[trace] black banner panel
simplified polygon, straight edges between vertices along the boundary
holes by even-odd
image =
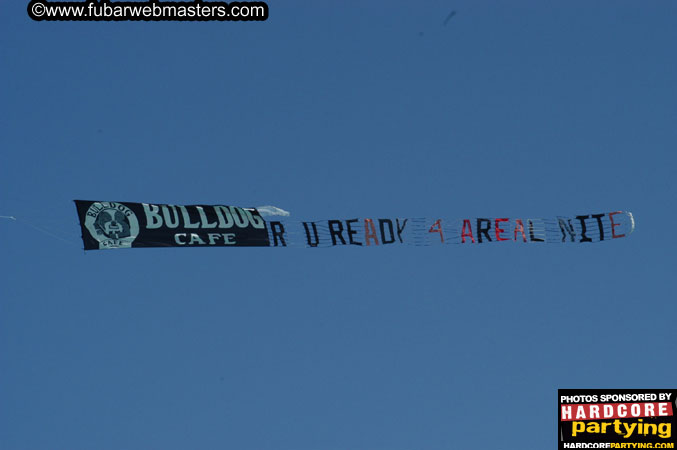
[[[75,200],[77,210],[80,222],[85,250],[123,248],[156,247],[181,247],[270,246],[266,224],[256,209],[219,205],[175,205],[120,202]]]

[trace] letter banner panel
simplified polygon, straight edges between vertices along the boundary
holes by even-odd
[[[376,247],[390,245],[407,245],[420,246],[458,244],[483,244],[495,242],[534,243],[588,243],[612,240],[628,236],[634,230],[635,222],[631,213],[620,211],[587,214],[546,219],[506,217],[498,218],[489,217],[448,219],[444,218],[371,217],[306,221],[297,221],[286,219],[266,221],[256,209],[218,205],[178,205],[76,200],[85,250],[138,247],[200,247],[223,246],[318,247],[351,246],[360,247]]]

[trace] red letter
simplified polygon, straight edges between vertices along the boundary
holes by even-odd
[[[615,211],[617,212],[613,212],[609,213],[609,215],[612,227],[612,238],[618,238],[625,237],[625,235],[623,234],[617,235],[615,232],[615,227],[619,226],[620,224],[615,223],[613,217],[614,215],[623,213],[621,212],[623,211]]]
[[[379,242],[376,233],[374,225],[372,219],[366,219],[364,220],[365,228],[365,237],[366,245],[369,246],[370,244],[370,239],[374,239],[375,245],[379,245]],[[371,229],[371,234],[370,231],[370,227]]]
[[[465,219],[463,223],[462,232],[462,243],[465,243],[465,240],[466,236],[470,237],[472,241],[472,243],[475,243],[474,237],[472,232],[472,228],[469,220]],[[466,233],[466,224],[470,233]]]
[[[518,231],[522,234],[524,242],[527,242],[527,240],[523,223],[521,219],[516,219],[516,224],[514,232],[514,238],[515,242],[517,239],[517,235]]]
[[[508,238],[502,238],[499,234],[506,231],[500,228],[499,227],[499,222],[506,222],[510,220],[506,218],[502,218],[498,219],[499,218],[495,219],[495,232],[497,241],[506,241],[510,239]]]
[[[441,219],[438,219],[431,227],[428,232],[437,232],[440,234],[441,242],[444,242],[443,232],[442,230],[441,223]],[[436,229],[434,228],[437,227]]]

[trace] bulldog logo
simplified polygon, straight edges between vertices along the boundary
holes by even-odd
[[[94,202],[88,209],[86,215],[85,225],[91,236],[99,242],[99,249],[120,248],[129,248],[139,232],[139,225],[138,220],[133,211],[123,204],[114,202]]]

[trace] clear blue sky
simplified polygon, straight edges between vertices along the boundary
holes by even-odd
[[[38,23],[28,19],[25,0],[0,3],[0,212],[25,221],[0,221],[0,449],[402,449],[547,449],[556,446],[556,388],[676,387],[675,349],[675,179],[677,132],[677,3],[668,1],[540,2],[438,1],[420,2],[270,1],[270,20],[256,23]],[[374,248],[282,249],[250,248],[81,251],[74,198],[188,204],[278,205],[300,219],[367,216],[534,217],[628,210],[636,214],[637,230],[630,238],[595,245],[510,245]],[[28,223],[50,230],[66,242],[31,228]],[[442,22],[452,9],[458,12],[445,27]]]

